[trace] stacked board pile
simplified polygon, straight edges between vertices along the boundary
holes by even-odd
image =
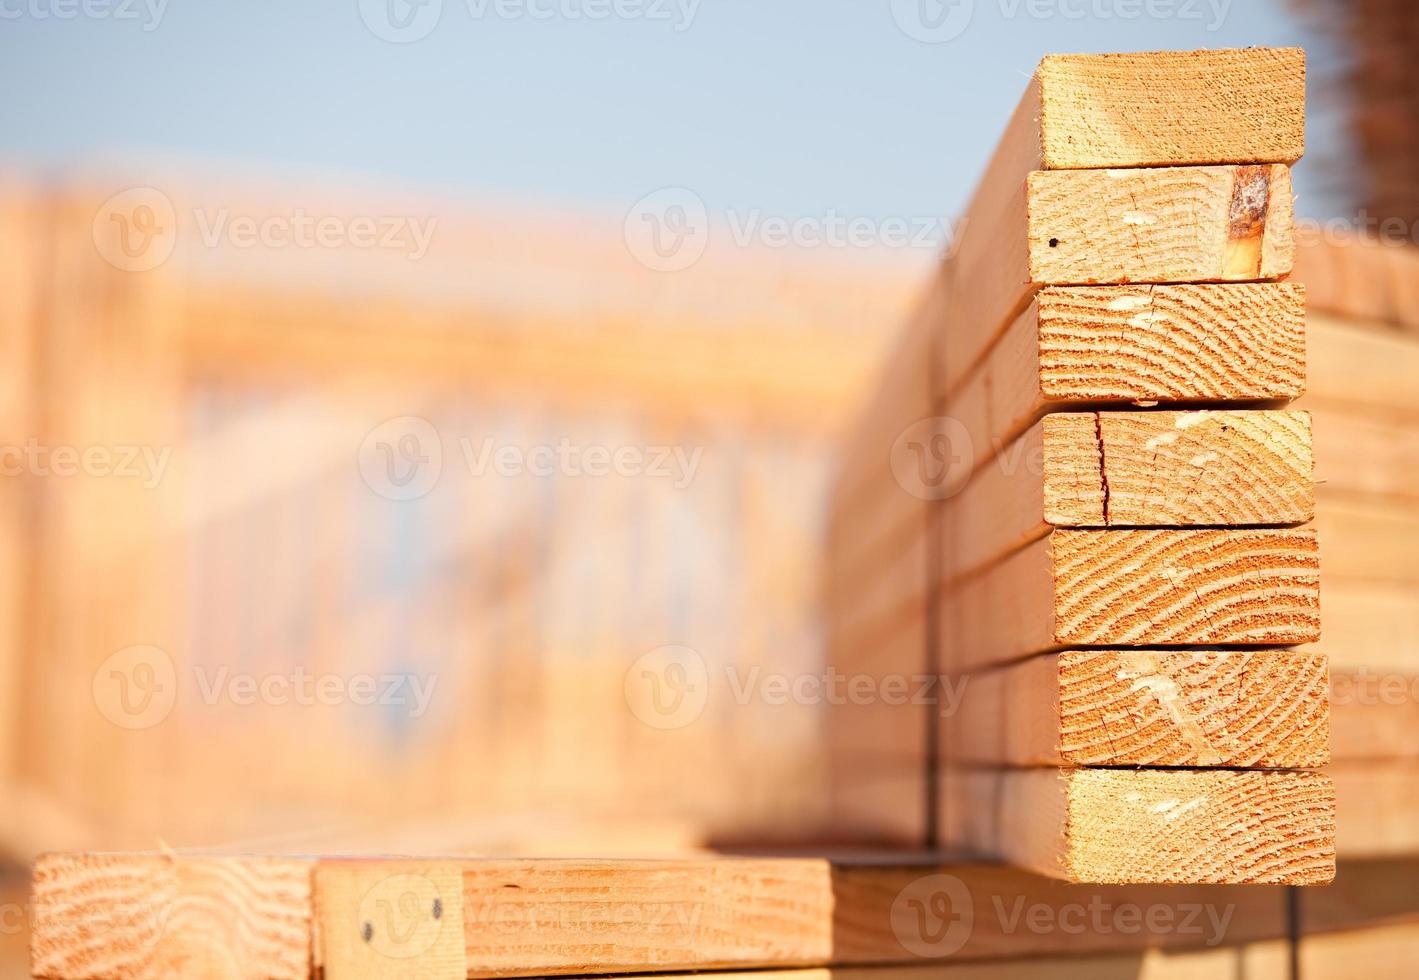
[[[1310,377],[1302,403],[1313,415],[1317,457],[1317,523],[1326,544],[1326,630],[1318,649],[1327,655],[1332,671],[1332,774],[1337,790],[1337,884],[1330,888],[1309,890],[1300,897],[1298,964],[1303,976],[1403,975],[1419,955],[1419,820],[1419,598],[1419,389],[1419,250],[1408,240],[1333,233],[1298,250],[1296,275],[1307,286]]]
[[[1333,698],[1333,775],[1338,791],[1337,848],[1341,858],[1386,858],[1419,854],[1419,822],[1413,818],[1419,802],[1419,559],[1419,396],[1414,383],[1419,374],[1419,248],[1382,239],[1336,238],[1312,243],[1299,254],[1297,273],[1308,285],[1311,372],[1303,403],[1313,416],[1318,459],[1317,522],[1327,546],[1326,632],[1318,647],[1331,663]]]
[[[840,827],[1002,860],[1069,881],[1313,884],[1333,877],[1335,796],[1328,777],[1328,669],[1323,655],[1290,648],[1319,639],[1319,576],[1309,415],[1283,407],[1305,387],[1304,289],[1285,281],[1294,260],[1290,166],[1303,153],[1304,55],[1298,50],[1250,50],[1045,58],[1019,105],[960,226],[961,234],[920,309],[848,454],[834,513],[829,575],[833,665],[848,677],[936,676],[934,696],[906,707],[851,703],[839,713],[835,767]]]

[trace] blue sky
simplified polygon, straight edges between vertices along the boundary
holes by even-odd
[[[956,212],[969,192],[1034,65],[1043,53],[1315,43],[1279,0],[421,0],[336,0],[219,2],[208,0],[0,0],[0,131],[5,161],[35,168],[87,166],[99,155],[155,152],[262,172],[329,170],[472,196],[616,207],[667,184],[694,188],[713,208],[761,208],[782,214],[842,213],[875,217]],[[1303,214],[1325,214],[1336,207],[1304,164],[1297,176]],[[1326,120],[1312,112],[1311,151],[1331,137]],[[959,35],[938,44],[916,39],[934,22]]]

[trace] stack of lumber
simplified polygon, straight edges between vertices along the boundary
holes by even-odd
[[[1333,775],[1338,791],[1337,847],[1341,857],[1373,861],[1419,854],[1419,680],[1419,497],[1419,397],[1413,381],[1419,374],[1419,248],[1358,238],[1318,241],[1298,255],[1297,274],[1307,283],[1310,312],[1310,381],[1303,403],[1313,414],[1318,459],[1317,522],[1327,543],[1326,632],[1317,649],[1330,659],[1333,675]]]
[[[1304,290],[1284,281],[1293,266],[1291,164],[1303,153],[1304,57],[1298,49],[1046,57],[1015,114],[961,225],[965,229],[908,332],[894,370],[917,369],[910,385],[890,375],[848,455],[837,506],[830,583],[834,662],[842,673],[939,675],[935,703],[906,711],[854,705],[841,713],[845,736],[864,747],[835,759],[840,800],[921,758],[933,770],[913,825],[888,816],[919,801],[897,789],[872,811],[840,809],[844,828],[872,823],[886,837],[925,830],[923,841],[1075,881],[1316,883],[1334,876],[1334,794],[1329,778],[1312,770],[1328,761],[1328,673],[1323,655],[1289,649],[1319,638],[1319,581],[1309,416],[1280,406],[1304,389]],[[904,453],[940,466],[934,484],[902,477]],[[893,480],[855,472],[888,454]],[[880,620],[895,630],[844,627]]]

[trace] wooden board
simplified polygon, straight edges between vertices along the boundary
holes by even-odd
[[[180,857],[148,855],[57,854],[39,859],[34,870],[32,898],[33,919],[32,954],[35,975],[55,978],[198,976],[306,977],[312,957],[310,860],[249,857]]]
[[[957,770],[945,784],[943,840],[1053,877],[1082,882],[1228,883],[1313,884],[1330,880],[1334,874],[1337,796],[1329,778],[1319,773],[1212,769],[1190,770],[1038,769],[1033,770]]]
[[[271,860],[258,858],[75,854],[45,856],[35,869],[35,973],[52,979],[111,974],[137,978],[206,974],[303,978],[320,968],[328,980],[367,975],[365,965],[331,955],[349,940],[383,957],[384,975],[440,976],[450,938],[461,940],[464,976],[581,975],[921,962],[924,957],[969,959],[1217,947],[1285,938],[1282,895],[1253,888],[1079,887],[998,866],[944,864],[928,855],[852,859],[713,857],[665,862],[406,859]]]
[[[1253,48],[1229,50],[1045,56],[1037,71],[1042,169],[1130,167],[1231,162],[1295,162],[1304,153],[1305,55],[1300,48]]]
[[[964,490],[945,505],[942,520],[945,576],[948,582],[973,572],[1056,527],[1283,525],[1304,523],[1314,516],[1310,419],[1305,413],[1278,411],[1199,411],[1195,412],[1094,412],[1049,414],[980,469]]]
[[[1079,645],[1231,644],[1278,645],[1313,642],[1319,638],[1319,558],[1315,531],[1304,529],[1056,530],[960,585],[944,597],[940,623],[942,663],[948,673],[963,673],[1057,648]]]
[[[1289,169],[1278,164],[1240,167],[1178,167],[1141,170],[1038,171],[1028,176],[1026,193],[1029,281],[1044,284],[1097,284],[1141,282],[1221,282],[1279,278],[1291,272],[1294,256],[1292,233],[1292,192]]]
[[[1072,650],[1037,657],[1009,667],[964,677],[943,730],[942,757],[986,766],[1211,766],[1271,768],[1314,768],[1328,762],[1329,695],[1327,662],[1324,656],[1287,650]]]

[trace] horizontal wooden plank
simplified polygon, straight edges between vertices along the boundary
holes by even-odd
[[[1029,281],[1044,284],[1219,282],[1280,278],[1291,272],[1294,256],[1292,233],[1292,192],[1289,169],[1281,164],[1240,167],[1178,167],[1142,170],[1038,171],[1027,178]]]
[[[226,975],[304,978],[319,970],[329,980],[366,975],[372,961],[390,975],[442,976],[450,938],[461,942],[465,976],[607,975],[700,970],[920,963],[925,958],[971,959],[1214,947],[1285,938],[1282,897],[1276,891],[1246,888],[1081,887],[994,865],[945,864],[928,854],[843,859],[710,857],[673,861],[531,861],[428,858],[280,860],[168,854],[48,855],[35,870],[35,973],[48,978],[206,976],[210,969]]]
[[[1310,768],[1328,762],[1329,706],[1328,670],[1325,656],[1285,650],[1072,650],[1037,657],[1012,666],[957,679],[943,731],[942,757],[988,766],[1013,767],[1082,765],[1221,766],[1240,768]]]
[[[1050,287],[1037,294],[1040,394],[1047,403],[1108,400],[1223,401],[1290,399],[1301,394],[1305,385],[1305,290],[1301,284],[1288,282],[1190,285],[1134,285],[1085,288]]]
[[[152,855],[50,854],[35,864],[32,893],[32,962],[36,976],[64,978],[230,975],[249,977],[306,977],[313,956],[311,872],[314,862],[301,859],[246,857],[182,857]]]
[[[1300,48],[1253,48],[1224,50],[1045,56],[1038,68],[1042,168],[1106,168],[1230,162],[1294,162],[1304,153],[1305,55]]]
[[[1081,645],[1282,645],[1313,642],[1319,638],[1319,558],[1315,532],[1309,529],[1237,529],[1215,530],[1057,530],[958,586],[944,597],[940,621],[942,666],[949,673],[968,672],[1058,648]]]
[[[945,844],[958,843],[984,856],[995,856],[1045,875],[1080,882],[1228,883],[1315,884],[1334,877],[1336,793],[1328,777],[1319,773],[1234,770],[1033,769],[1029,770],[958,770],[944,782]]]

